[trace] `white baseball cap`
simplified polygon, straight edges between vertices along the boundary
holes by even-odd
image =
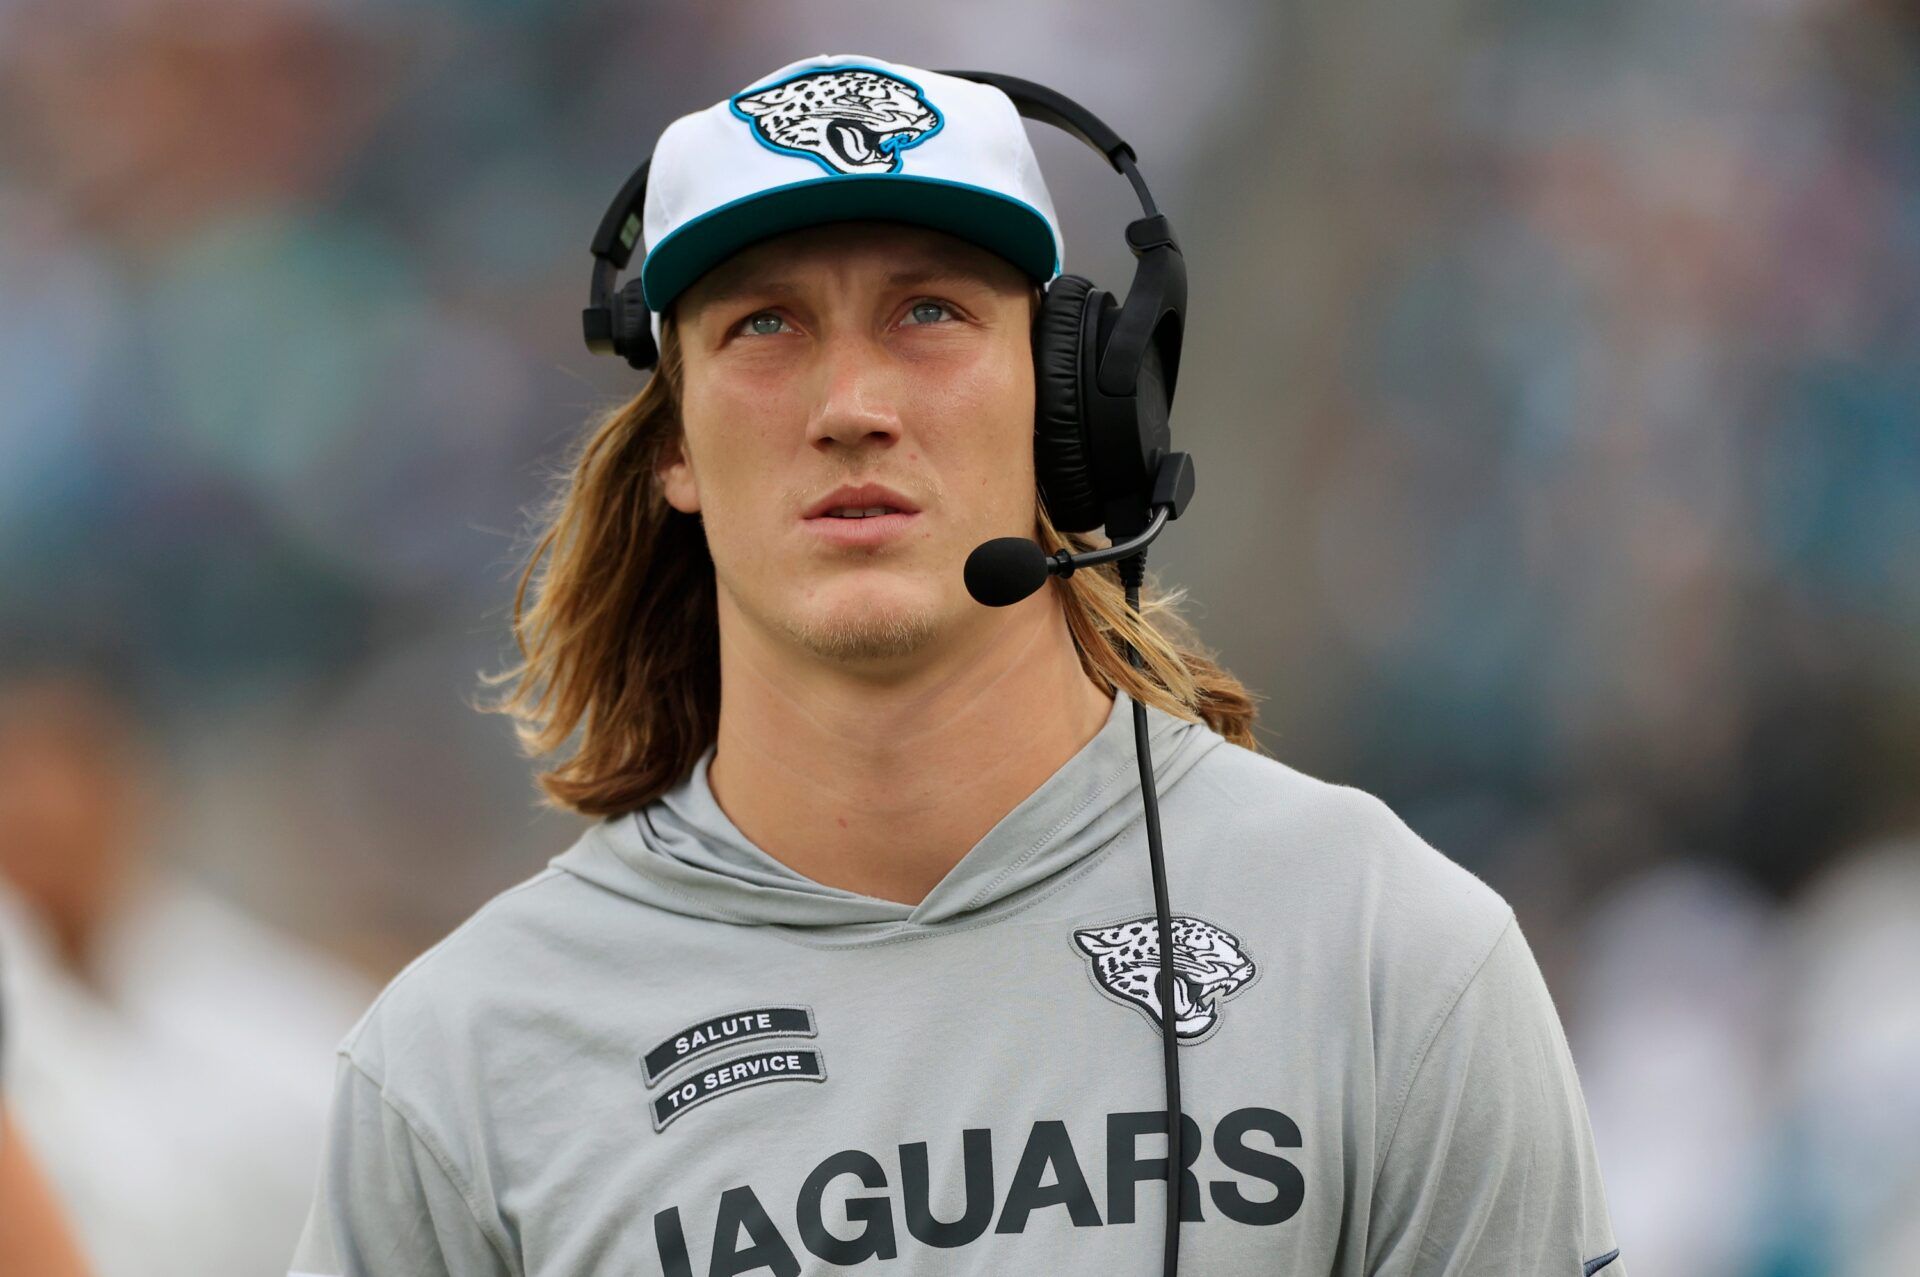
[[[656,344],[660,339],[660,316],[675,298],[706,272],[751,243],[809,225],[856,219],[908,222],[944,231],[1001,255],[1043,285],[1060,274],[1063,241],[1052,202],[1017,109],[1001,89],[985,84],[859,55],[818,55],[788,65],[713,106],[679,118],[665,129],[653,151],[643,215],[645,254],[640,276]]]

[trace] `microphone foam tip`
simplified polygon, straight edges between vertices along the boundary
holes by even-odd
[[[971,553],[965,565],[964,576],[968,592],[981,604],[991,607],[1009,606],[1030,596],[1044,584],[1049,574],[1049,560],[1038,544],[1026,538],[1005,537],[983,543]]]

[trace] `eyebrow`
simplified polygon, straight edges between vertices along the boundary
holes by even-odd
[[[941,250],[928,253],[931,261],[892,272],[885,279],[886,286],[893,288],[923,285],[936,282],[963,281],[993,287],[963,256]],[[718,277],[708,285],[701,303],[703,307],[725,304],[749,295],[789,293],[797,290],[798,285],[791,280],[781,278],[767,279],[757,275],[736,273]]]

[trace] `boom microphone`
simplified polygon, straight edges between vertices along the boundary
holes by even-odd
[[[1076,569],[1128,558],[1145,550],[1171,518],[1177,518],[1191,498],[1194,486],[1193,466],[1187,453],[1168,453],[1159,467],[1150,504],[1151,518],[1145,530],[1136,536],[1101,549],[1074,554],[1062,549],[1049,557],[1034,541],[1018,537],[997,538],[981,544],[968,556],[963,573],[966,587],[975,600],[988,607],[1005,607],[1024,600],[1040,588],[1050,576],[1069,577]]]

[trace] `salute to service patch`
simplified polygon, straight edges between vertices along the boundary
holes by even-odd
[[[643,1057],[646,1083],[650,1088],[681,1063],[710,1051],[742,1041],[773,1036],[815,1037],[817,1032],[812,1010],[808,1007],[784,1005],[745,1009],[712,1017],[689,1027],[663,1041]]]
[[[687,1110],[719,1095],[759,1083],[780,1080],[825,1081],[824,1065],[820,1053],[812,1049],[779,1048],[730,1059],[687,1079],[652,1101],[651,1110],[655,1130],[661,1130]]]

